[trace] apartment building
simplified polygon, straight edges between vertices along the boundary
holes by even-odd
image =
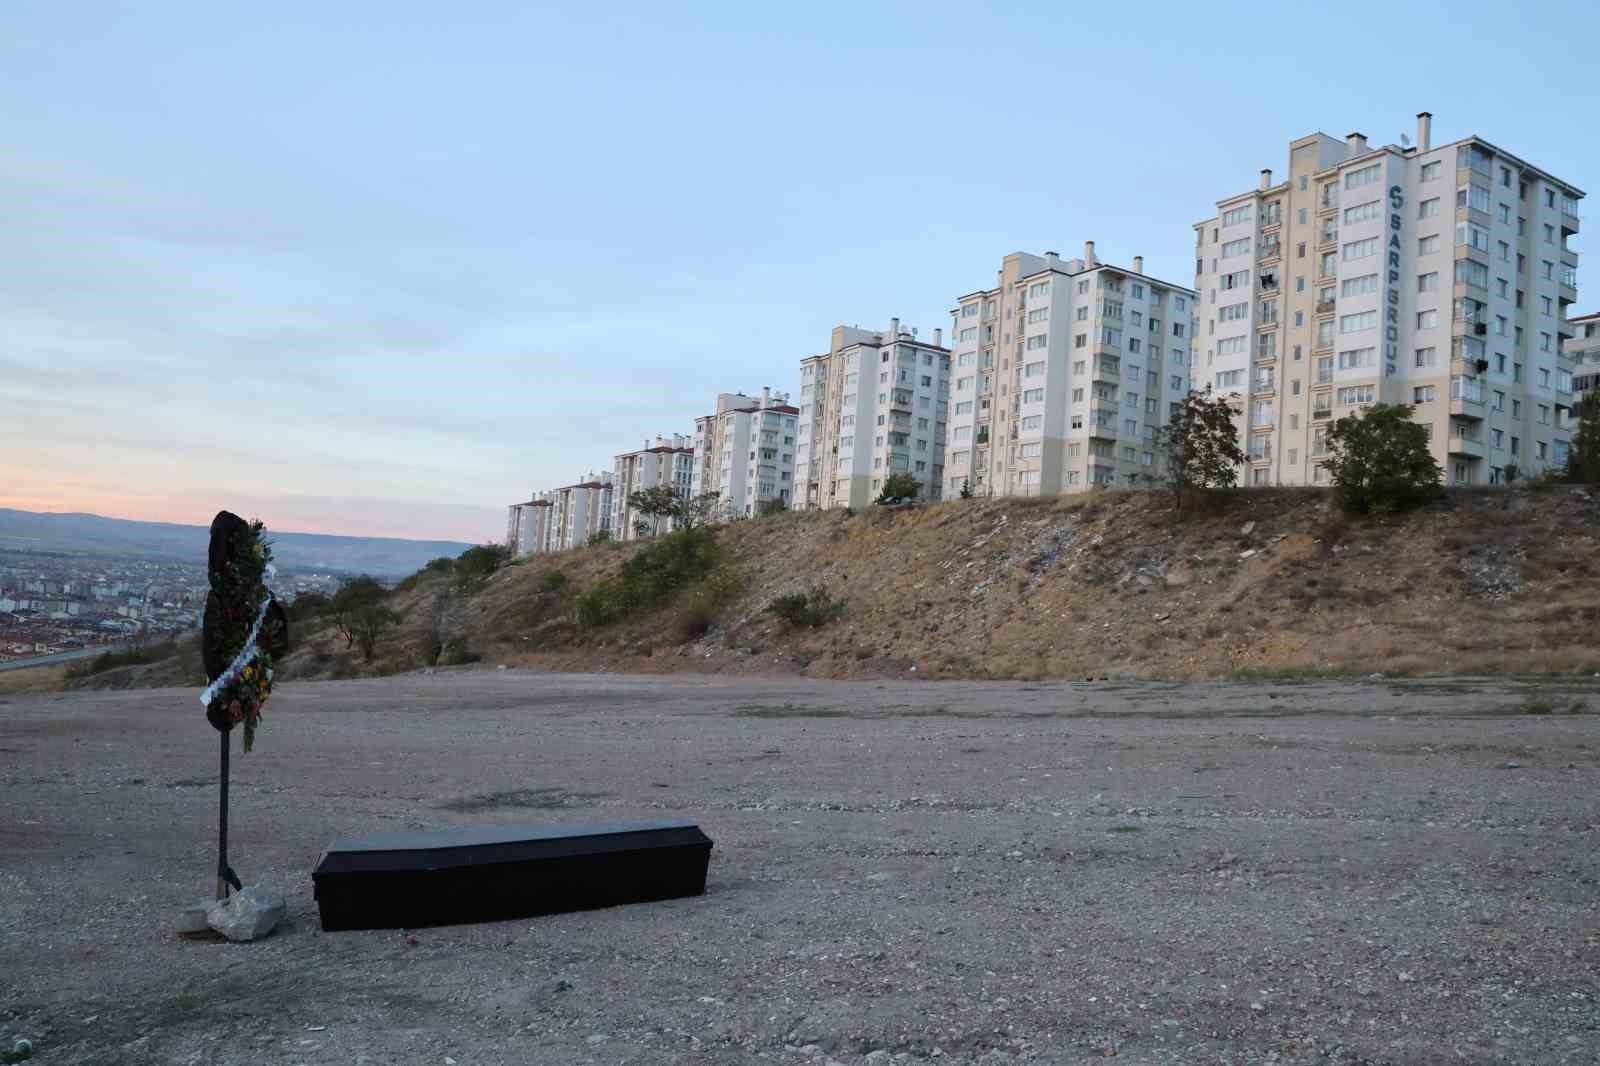
[[[1264,169],[1257,188],[1217,202],[1217,215],[1196,225],[1196,288],[1201,294],[1199,331],[1194,338],[1195,382],[1237,398],[1248,465],[1245,484],[1318,484],[1328,480],[1320,461],[1331,421],[1377,402],[1410,404],[1430,433],[1434,453],[1451,484],[1498,484],[1512,463],[1526,476],[1565,462],[1574,382],[1561,357],[1567,309],[1576,299],[1577,253],[1570,249],[1583,191],[1475,135],[1437,147],[1431,143],[1431,114],[1417,115],[1416,143],[1372,148],[1360,132],[1340,140],[1317,132],[1290,142],[1287,180],[1278,182]]]
[[[1572,389],[1575,405],[1583,399],[1589,391],[1600,387],[1600,311],[1591,314],[1568,318],[1567,331],[1562,347],[1562,368],[1572,375]]]
[[[695,453],[691,437],[675,433],[672,437],[658,436],[638,451],[620,454],[615,457],[613,477],[611,531],[618,540],[632,540],[640,536],[670,532],[675,526],[670,516],[658,519],[646,517],[628,502],[634,493],[658,487],[670,487],[681,499],[691,496]],[[653,525],[653,529],[641,535],[639,528],[641,522]]]
[[[795,441],[799,411],[788,403],[788,395],[763,388],[759,398],[727,393],[719,394],[715,412],[695,419],[691,492],[696,497],[713,493],[720,499],[715,516],[721,519],[753,516],[768,501],[781,501],[785,507],[793,502]]]
[[[962,295],[953,311],[951,410],[943,476],[945,498],[954,498],[965,487],[979,496],[1046,495],[1084,491],[1097,486],[1150,484],[1165,472],[1155,436],[1188,392],[1194,291],[1144,275],[1143,257],[1133,257],[1131,269],[1100,262],[1090,240],[1081,259],[1062,260],[1057,253],[1012,253],[1003,259],[995,287]]]
[[[510,505],[509,510],[506,543],[514,558],[520,558],[553,550],[552,545],[554,527],[552,493],[535,494],[529,501]]]
[[[907,473],[919,483],[921,499],[941,499],[951,363],[950,351],[941,346],[942,330],[935,329],[932,343],[918,341],[915,329],[903,329],[895,317],[886,332],[841,325],[834,328],[828,353],[802,359],[798,433],[795,454],[796,506],[805,508],[864,507],[877,497],[888,475]]]
[[[560,551],[588,544],[597,534],[611,532],[613,489],[613,474],[609,472],[590,472],[578,483],[552,490],[549,496],[552,502],[550,550]]]

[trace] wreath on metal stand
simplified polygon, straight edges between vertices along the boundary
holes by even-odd
[[[217,899],[226,899],[230,887],[237,892],[243,887],[227,860],[229,762],[232,727],[243,725],[243,751],[251,752],[263,707],[272,689],[273,659],[287,649],[287,614],[269,587],[275,573],[270,544],[265,540],[262,522],[248,522],[225,510],[216,515],[210,530],[208,569],[210,589],[207,597],[202,632],[202,656],[209,683],[200,698],[209,723],[220,732],[220,777]]]

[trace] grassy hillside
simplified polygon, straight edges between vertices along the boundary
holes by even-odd
[[[1312,490],[1241,491],[1218,512],[1179,521],[1164,494],[1120,493],[1047,500],[969,501],[902,509],[776,515],[718,529],[710,567],[656,605],[605,625],[580,625],[578,607],[599,582],[615,578],[641,545],[599,546],[523,561],[463,590],[450,572],[424,572],[390,596],[402,621],[380,639],[374,663],[366,663],[325,623],[304,624],[282,670],[290,678],[336,677],[414,669],[425,664],[436,633],[450,658],[585,671],[791,673],[817,677],[1045,678],[1134,677],[1186,679],[1355,673],[1600,673],[1599,499],[1565,489],[1458,491],[1430,510],[1391,520],[1348,521],[1334,511],[1326,494]],[[820,585],[843,605],[837,617],[816,628],[793,628],[766,610],[775,598]]]

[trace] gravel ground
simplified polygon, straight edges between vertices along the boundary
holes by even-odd
[[[1133,1063],[1594,1063],[1600,1060],[1600,716],[1600,683],[1539,681],[1198,684],[837,683],[716,677],[561,676],[505,669],[283,686],[273,698],[254,754],[234,756],[232,861],[243,877],[287,891],[288,924],[249,946],[187,942],[169,933],[181,904],[211,890],[216,744],[189,689],[0,698],[0,1035],[32,1037],[40,1063],[696,1063],[1077,1062],[1111,1056]],[[520,921],[415,931],[321,933],[309,874],[330,839],[374,830],[484,822],[588,821],[665,815],[695,817],[716,843],[705,897]]]

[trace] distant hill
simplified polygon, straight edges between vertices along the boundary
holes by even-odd
[[[0,508],[0,547],[205,563],[209,534],[208,527],[126,520],[81,513],[40,513]],[[454,557],[473,545],[459,542],[356,537],[274,531],[268,528],[275,560],[286,571],[337,571],[395,577],[410,575],[435,557]]]

